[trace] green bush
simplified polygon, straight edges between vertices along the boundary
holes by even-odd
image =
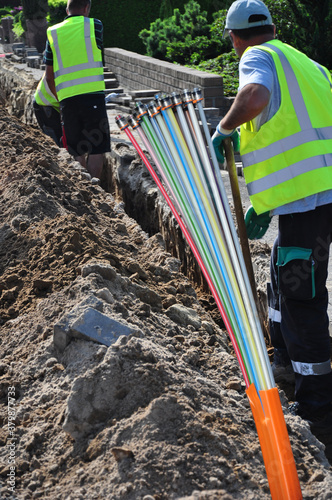
[[[287,0],[287,4],[296,22],[296,26],[293,27],[293,37],[290,43],[327,68],[332,69],[332,9],[331,0]],[[301,27],[298,32],[295,29]],[[283,14],[285,20],[286,18]]]
[[[210,38],[210,26],[207,19],[207,11],[202,11],[199,3],[194,0],[190,0],[184,7],[184,12],[182,15],[179,9],[174,9],[172,16],[164,19],[159,18],[151,24],[149,29],[145,29],[140,32],[139,36],[146,48],[146,52],[149,56],[182,64],[195,64],[206,58],[214,57],[220,47],[219,41]]]
[[[26,27],[24,14],[22,10],[14,16],[13,31],[15,35],[16,39],[18,39],[22,38],[25,32]]]
[[[235,96],[237,92],[239,81],[239,73],[238,68],[239,64],[239,60],[234,50],[232,48],[231,52],[227,52],[218,56],[218,57],[209,60],[203,61],[196,65],[190,65],[190,67],[193,67],[198,70],[217,74],[223,76],[223,91],[224,95],[229,96]]]
[[[66,9],[67,1],[65,0],[48,0],[48,2],[49,12],[47,17],[48,25],[52,26],[59,23],[63,21],[67,14],[66,13]]]
[[[171,43],[167,46],[165,59],[169,61],[174,62],[185,65],[188,64],[197,64],[201,61],[205,59],[210,57],[214,52],[213,45],[209,39],[205,36],[199,36],[192,38],[192,36],[188,34],[184,41],[180,41]]]
[[[208,23],[205,11],[201,12],[198,2],[191,0],[184,7],[184,14],[180,13],[179,9],[175,9],[172,16],[163,20],[159,18],[150,25],[150,29],[142,30],[139,35],[146,47],[147,55],[172,62],[184,65],[200,70],[222,75],[224,84],[224,91],[226,95],[236,95],[238,84],[238,60],[229,38],[224,39],[223,34],[227,10],[224,9],[214,14],[212,25]]]
[[[6,7],[5,8],[1,8],[0,11],[0,19],[4,18],[2,17],[7,17],[11,16],[12,18],[11,10],[13,9]]]
[[[139,37],[139,32],[145,29],[149,29],[151,23],[158,18],[163,19],[172,15],[174,7],[183,11],[184,6],[189,0],[163,0],[159,1],[143,0],[119,0],[115,1],[99,0],[92,0],[91,16],[100,19],[104,26],[104,47],[117,47],[143,54],[147,51],[142,41]],[[231,3],[231,0],[198,0],[202,10],[208,11],[207,17],[210,23],[213,14],[219,6],[219,3],[226,7],[226,3]]]

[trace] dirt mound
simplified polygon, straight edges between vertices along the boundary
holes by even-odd
[[[77,164],[36,129],[27,127],[5,113],[3,107],[0,111],[0,311],[1,331],[0,388],[1,498],[165,500],[192,499],[262,499],[270,496],[259,444],[242,377],[227,336],[216,318],[216,309],[211,298],[197,290],[180,271],[181,263],[166,252],[164,242],[159,234],[150,237],[124,212],[122,203],[86,178]],[[281,393],[286,419],[304,498],[329,499],[332,487],[332,474],[321,443],[311,434],[308,426],[299,418],[288,414],[286,397]],[[63,350],[54,348],[53,333],[64,317],[80,318],[81,312],[93,310],[131,332],[120,337],[110,348],[75,336]],[[256,252],[259,259],[269,250],[261,248]]]

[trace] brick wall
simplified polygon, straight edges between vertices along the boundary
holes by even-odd
[[[104,52],[105,64],[109,69],[115,73],[120,86],[124,87],[128,90],[137,90],[152,89],[167,93],[175,91],[187,89],[191,90],[196,87],[200,88],[203,94],[205,107],[216,107],[222,110],[229,107],[229,103],[223,95],[223,81],[221,76],[210,73],[200,71],[163,61],[119,48],[105,48]]]

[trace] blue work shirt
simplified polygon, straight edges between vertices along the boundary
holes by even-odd
[[[272,57],[269,53],[253,47],[242,56],[239,66],[239,90],[251,83],[264,85],[270,91],[270,100],[268,104],[264,109],[253,121],[254,130],[257,131],[264,123],[272,118],[279,108],[281,99],[280,87],[274,62]],[[314,209],[319,206],[332,203],[332,190],[327,190],[278,207],[270,212],[271,215],[283,215],[293,213],[306,212]]]

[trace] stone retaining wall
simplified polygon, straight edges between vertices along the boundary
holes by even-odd
[[[0,64],[0,96],[1,100],[6,102],[9,113],[14,115],[27,124],[37,124],[33,110],[32,105],[33,98],[38,81],[42,74],[42,72],[35,77],[25,69],[23,64],[14,64],[5,59],[1,59]]]
[[[115,74],[119,84],[129,90],[136,91],[149,89],[166,93],[199,87],[202,91],[204,99],[203,105],[206,110],[210,109],[211,113],[216,109],[218,116],[225,116],[234,98],[223,97],[223,82],[221,76],[184,67],[118,48],[108,48],[104,50],[105,56],[105,65]],[[5,92],[7,98],[12,99],[11,94],[22,93],[24,99],[24,90],[19,90],[29,85],[27,81],[29,77],[23,69],[17,71],[17,66],[13,70],[13,64],[3,60],[0,70],[1,93]],[[30,123],[31,118],[23,121]],[[41,70],[39,77],[43,74]]]
[[[196,87],[201,88],[204,99],[204,108],[216,107],[220,109],[221,115],[225,114],[224,110],[229,108],[231,101],[223,96],[223,80],[221,76],[210,73],[200,71],[163,61],[119,48],[105,48],[104,53],[105,63],[107,67],[114,72],[120,85],[125,87],[129,90],[137,90],[152,89],[167,93],[175,91],[187,89],[191,90]]]

